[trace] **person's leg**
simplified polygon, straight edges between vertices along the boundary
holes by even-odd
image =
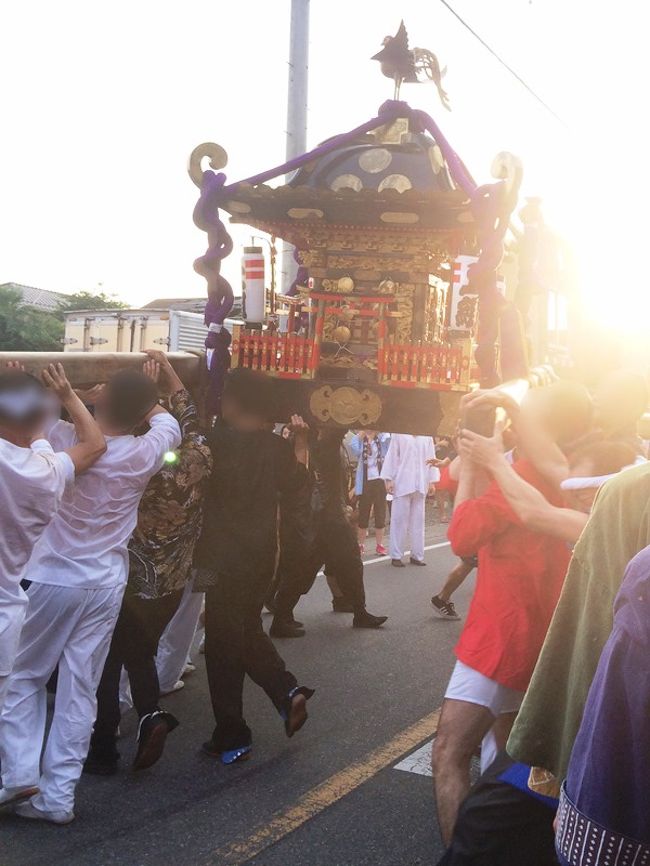
[[[180,590],[155,599],[144,599],[133,596],[125,597],[124,609],[126,614],[123,651],[124,665],[129,675],[133,703],[140,719],[159,710],[158,702],[160,690],[155,658],[160,637],[178,608],[182,594]]]
[[[492,728],[488,731],[482,741],[481,746],[480,768],[482,774],[488,769],[500,753],[505,752],[506,744],[518,712],[518,708],[523,698],[523,694],[503,688],[504,701],[503,705],[508,707],[508,710],[499,713]]]
[[[277,651],[273,643],[263,629],[261,617],[262,601],[253,597],[246,605],[243,614],[244,640],[244,660],[245,672],[264,691],[279,711],[287,695],[297,684],[295,676],[286,669],[285,663]]]
[[[447,503],[450,502],[449,491],[437,489],[435,493],[435,497],[438,510],[438,516],[441,523],[448,523],[449,519],[447,516]]]
[[[40,758],[45,730],[47,703],[46,685],[58,663],[70,630],[74,624],[79,601],[69,594],[62,596],[59,588],[40,584],[32,584],[28,591],[29,604],[12,673],[9,678],[0,724],[0,760],[3,789],[27,789],[38,785],[40,774]]]
[[[409,520],[409,529],[411,553],[411,559],[420,562],[424,562],[425,528],[425,506],[426,498],[423,494],[415,492],[409,497],[410,501]]]
[[[319,537],[320,545],[327,567],[336,578],[344,596],[351,601],[356,614],[365,610],[365,593],[363,579],[363,562],[356,544],[353,530],[343,516],[339,518],[330,518],[323,515],[319,529]]]
[[[13,668],[20,644],[20,636],[26,615],[27,601],[24,597],[16,602],[4,601],[0,606],[0,713],[1,713],[5,695],[8,688],[10,675]]]
[[[162,711],[159,705],[160,689],[155,661],[155,657],[160,637],[176,611],[182,596],[182,590],[154,599],[144,599],[134,596],[125,597],[126,620],[124,629],[123,660],[130,679],[133,702],[139,718],[137,734],[138,749],[132,766],[134,770],[143,770],[155,764],[162,756],[167,735],[178,726],[178,721],[171,713]]]
[[[398,561],[402,559],[404,552],[405,537],[408,527],[408,520],[410,508],[409,496],[398,496],[393,499],[392,503],[389,542],[389,552],[390,556],[393,561]]]
[[[386,620],[387,616],[375,616],[367,611],[363,576],[364,572],[363,562],[356,544],[353,530],[343,517],[329,519],[324,517],[321,528],[321,538],[326,551],[325,558],[328,567],[336,577],[345,597],[351,604],[354,615],[353,624],[354,628],[379,628]]]
[[[112,635],[121,605],[122,588],[91,590],[69,590],[65,588],[64,593],[83,593],[86,598],[78,602],[78,612],[74,626],[68,636],[59,664],[59,674],[54,713],[42,761],[40,792],[32,801],[33,808],[42,812],[71,814],[74,806],[74,794],[88,750],[97,707],[96,692],[110,645]]]
[[[193,642],[204,600],[204,594],[192,591],[191,580],[185,587],[180,605],[165,630],[159,643],[156,664],[161,692],[169,692],[181,677]]]
[[[294,557],[281,557],[279,570],[281,575],[279,586],[275,600],[275,620],[279,622],[294,622],[294,609],[301,596],[308,593],[316,580],[317,575],[325,560],[322,545],[318,537],[313,540],[305,555],[299,559]]]
[[[223,577],[219,576],[217,584],[206,591],[206,627],[205,659],[212,706],[216,725],[210,743],[205,746],[215,753],[221,754],[250,746],[251,734],[243,716],[243,685],[245,673],[245,652],[244,631],[245,609],[237,593],[231,588]]]
[[[373,517],[375,529],[375,537],[377,552],[381,553],[383,548],[384,534],[386,518],[386,495],[385,484],[380,478],[373,482]]]
[[[358,527],[357,531],[360,548],[363,548],[367,536],[370,516],[373,498],[370,482],[366,482],[363,493],[360,495],[358,503]]]
[[[470,573],[476,567],[476,563],[473,558],[464,558],[459,560],[457,564],[449,574],[441,590],[435,597],[446,603],[450,601],[453,594],[462,584]]]
[[[107,771],[116,769],[119,756],[116,747],[116,735],[121,716],[120,701],[120,684],[123,665],[123,608],[122,608],[115,627],[110,646],[97,691],[97,712],[91,740],[89,759],[85,768],[87,772],[94,772],[99,764]]]
[[[485,707],[477,704],[445,698],[443,703],[436,737],[434,741],[432,753],[432,762],[437,813],[442,838],[446,846],[450,843],[459,808],[470,790],[470,766],[472,757],[483,738],[493,725],[496,717]]]
[[[307,700],[314,694],[314,690],[299,685],[295,677],[286,667],[284,661],[277,652],[272,642],[262,628],[261,615],[262,601],[261,596],[255,602],[255,589],[250,587],[250,600],[247,604],[244,623],[245,637],[245,660],[246,672],[254,682],[264,690],[283,719],[287,736],[291,737],[302,728],[308,717],[306,706]]]

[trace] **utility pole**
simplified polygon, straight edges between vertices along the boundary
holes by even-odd
[[[310,0],[291,0],[290,47],[288,85],[286,138],[286,159],[289,160],[305,152],[307,147],[308,66],[309,42],[309,22]],[[296,266],[293,260],[293,246],[284,244],[282,254],[281,290],[286,293],[294,278]]]

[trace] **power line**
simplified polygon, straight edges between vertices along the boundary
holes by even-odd
[[[456,11],[447,0],[439,0],[457,19],[492,55],[546,110],[559,122],[566,127],[566,123],[533,89],[516,71],[503,60],[500,56]]]

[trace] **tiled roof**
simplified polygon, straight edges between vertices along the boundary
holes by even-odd
[[[20,292],[22,296],[22,301],[24,305],[52,312],[58,310],[59,303],[66,299],[66,295],[51,291],[10,282],[0,285],[0,288],[10,288]]]

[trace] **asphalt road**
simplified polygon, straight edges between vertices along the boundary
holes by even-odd
[[[247,682],[245,697],[246,715],[254,736],[254,754],[248,762],[224,768],[198,751],[211,732],[212,721],[202,655],[182,691],[162,700],[182,723],[170,737],[163,760],[150,770],[134,776],[128,769],[134,750],[135,718],[125,717],[121,745],[124,769],[114,778],[84,777],[77,790],[76,821],[67,827],[36,824],[3,814],[0,818],[0,866],[151,866],[227,866],[242,863],[258,866],[409,866],[435,864],[442,851],[436,825],[430,778],[393,768],[396,763],[430,739],[453,660],[453,647],[462,623],[445,622],[433,617],[429,599],[455,561],[444,543],[444,528],[434,524],[427,531],[427,568],[393,569],[388,561],[372,562],[365,567],[369,610],[391,617],[380,631],[353,631],[350,616],[332,612],[325,580],[320,577],[310,595],[301,602],[296,615],[306,623],[307,635],[302,639],[277,641],[280,651],[301,682],[318,689],[309,706],[310,720],[299,734],[289,741],[271,704],[257,687]],[[459,612],[464,614],[473,583],[471,577],[457,595]]]

